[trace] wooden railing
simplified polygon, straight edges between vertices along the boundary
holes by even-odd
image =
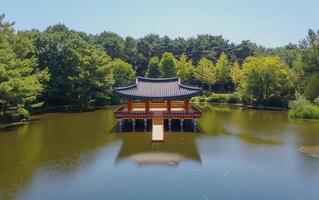
[[[191,104],[189,110],[171,111],[137,111],[139,110],[128,111],[126,106],[123,106],[115,110],[115,116],[116,118],[137,119],[143,119],[147,118],[149,119],[160,112],[163,117],[163,118],[170,119],[180,119],[197,118],[201,117],[201,111]],[[151,105],[151,108],[164,108],[162,104],[153,104],[153,107]],[[141,104],[134,104],[134,108],[143,108],[145,107],[140,107]],[[182,108],[182,104],[179,105],[175,103],[174,108]]]

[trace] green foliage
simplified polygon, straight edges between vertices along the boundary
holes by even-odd
[[[21,104],[23,105],[31,102],[35,100],[38,95],[43,91],[44,87],[44,83],[49,79],[49,75],[47,69],[41,70],[37,70],[37,61],[34,55],[32,43],[27,38],[22,35],[18,34],[14,34],[14,32],[9,32],[2,28],[0,31],[0,100],[4,105],[4,114],[6,114],[7,106],[10,104],[16,105]]]
[[[313,73],[311,77],[305,88],[305,90],[304,94],[309,100],[313,102],[318,96],[319,98],[319,73]]]
[[[115,81],[115,85],[118,86],[120,86],[132,84],[135,78],[135,72],[130,64],[118,59],[117,59],[113,61],[111,65],[112,75]]]
[[[236,87],[238,87],[242,84],[243,78],[243,71],[240,66],[238,62],[234,62],[232,67],[230,71],[230,76],[232,81]]]
[[[196,69],[195,70],[195,74],[194,74],[197,80],[208,85],[210,92],[211,90],[211,85],[215,83],[216,81],[216,71],[214,66],[212,62],[209,60],[205,58],[202,58],[199,62],[199,63]]]
[[[228,81],[229,83],[230,75],[230,68],[227,56],[225,53],[224,54],[223,52],[217,61],[215,66],[216,68],[216,72],[217,82],[221,83],[223,87]]]
[[[159,78],[161,74],[159,66],[159,61],[158,57],[152,57],[150,60],[148,67],[148,69],[146,73],[146,76],[150,78]]]
[[[208,101],[208,98],[204,96],[195,96],[197,97],[193,97],[191,100],[192,103],[204,103]]]
[[[87,109],[90,101],[92,101],[95,94],[101,92],[105,94],[109,93],[109,89],[114,81],[110,75],[110,66],[112,61],[110,57],[106,55],[104,51],[86,40],[79,34],[73,31],[71,31],[63,25],[54,25],[56,26],[49,27],[36,41],[39,54],[39,61],[40,67],[48,66],[51,75],[51,79],[46,87],[45,100],[47,104],[60,105],[72,104],[77,103],[81,109]]]
[[[191,60],[188,60],[186,54],[182,54],[177,63],[177,73],[178,77],[180,77],[182,81],[190,83],[194,82],[194,67]]]
[[[18,109],[16,112],[18,115],[24,117],[22,118],[27,119],[31,116],[30,115],[29,111],[24,108],[21,107],[19,108]]]
[[[223,103],[239,103],[241,100],[240,95],[238,93],[224,94],[212,93],[208,98],[208,102]]]
[[[310,29],[309,30],[306,39],[302,40],[300,44],[301,48],[305,50],[303,52],[303,58],[305,64],[306,62],[307,69],[309,72],[313,72],[315,71],[319,72],[319,30],[316,32]]]
[[[311,102],[306,99],[305,97],[298,93],[296,93],[295,96],[295,100],[291,101],[289,101],[289,105],[288,107],[292,109],[293,109],[299,106],[306,104],[310,104]]]
[[[118,35],[114,33],[110,32],[102,32],[102,33],[98,35],[94,38],[96,43],[98,44],[104,49],[106,53],[114,59],[114,58],[118,58],[120,59],[124,57],[124,49],[128,50],[124,40]]]
[[[295,83],[296,77],[294,71],[288,68],[286,64],[278,57],[274,56],[269,56],[267,57],[250,57],[246,59],[243,65],[243,82],[242,84],[244,96],[248,96],[252,99],[254,103],[259,104],[271,106],[286,106],[289,100],[293,96],[295,89]]]
[[[71,95],[73,99],[77,102],[81,110],[88,110],[89,104],[94,98],[98,93],[105,94],[109,94],[112,86],[114,82],[111,72],[112,68],[110,68],[109,57],[100,49],[96,48],[93,46],[88,46],[75,54],[77,62],[76,66],[74,67],[75,73],[69,75],[69,79],[71,84]]]
[[[172,53],[165,52],[162,57],[159,65],[161,74],[161,77],[167,78],[170,77],[175,77],[177,74],[177,62]]]
[[[311,119],[319,119],[319,106],[311,104],[303,104],[299,105],[290,110],[289,111],[289,116],[294,118]]]

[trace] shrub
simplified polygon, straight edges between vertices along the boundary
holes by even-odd
[[[241,98],[240,97],[239,93],[227,94],[221,94],[213,93],[208,97],[208,101],[210,102],[223,103],[239,103]]]
[[[291,109],[293,109],[306,104],[311,104],[310,101],[308,101],[305,97],[298,93],[296,93],[296,99],[294,101],[290,101],[289,104],[288,108],[289,107]]]
[[[17,115],[20,115],[18,116],[25,118],[23,119],[27,119],[31,116],[30,115],[29,111],[24,108],[18,108],[17,112],[16,110]]]
[[[318,97],[314,100],[314,104],[319,106],[319,97]]]
[[[295,107],[289,111],[289,115],[290,117],[306,119],[319,119],[319,106],[318,106],[311,104],[302,104]]]
[[[207,98],[203,96],[196,96],[198,97],[193,97],[191,100],[191,102],[196,103],[200,103],[207,102]]]
[[[229,94],[227,99],[227,103],[239,103],[241,100],[241,98],[239,93],[236,92],[232,94]]]

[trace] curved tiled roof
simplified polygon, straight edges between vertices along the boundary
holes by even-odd
[[[129,86],[121,87],[115,87],[114,90],[119,94],[125,97],[135,99],[181,99],[188,98],[202,94],[202,88],[198,87],[190,86],[185,85],[181,83],[180,78],[176,77],[172,78],[151,78],[137,77],[135,84]]]

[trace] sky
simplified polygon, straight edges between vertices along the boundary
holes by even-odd
[[[94,34],[104,31],[111,31],[117,33],[123,37],[130,36],[137,38],[142,37],[150,33],[158,34],[162,36],[167,35],[172,38],[181,37],[195,37],[199,34],[221,35],[232,42],[238,43],[244,40],[250,40],[266,47],[274,47],[281,46],[291,43],[296,43],[305,37],[309,28],[315,30],[319,30],[319,0],[0,0],[0,13],[5,13],[7,21],[16,21],[15,30],[25,30],[34,28],[42,30],[51,25],[59,23],[63,23],[72,29]]]

